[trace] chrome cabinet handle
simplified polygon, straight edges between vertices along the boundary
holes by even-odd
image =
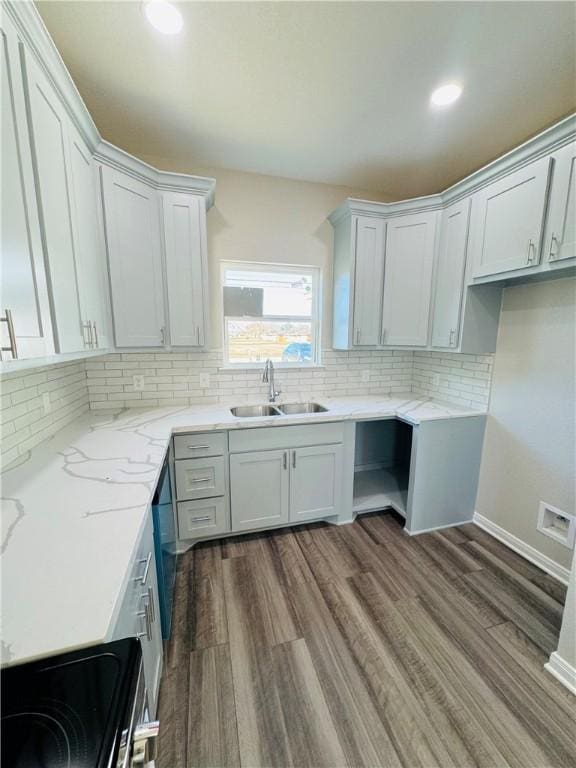
[[[559,240],[552,232],[549,253],[549,260],[551,261],[556,259],[558,255],[559,249]]]
[[[292,452],[292,468],[295,469],[296,469],[296,452],[294,449]]]
[[[532,239],[530,238],[528,242],[528,251],[527,262],[528,264],[532,264],[533,260],[533,255],[532,255],[534,247],[534,243]]]
[[[146,631],[137,634],[138,638],[142,637],[146,637],[147,641],[152,641],[152,632],[150,614],[149,607],[146,603],[143,611],[138,612],[138,617],[144,618],[145,622]]]
[[[140,564],[145,563],[145,567],[143,573],[141,577],[136,578],[136,581],[140,581],[142,585],[146,584],[152,556],[152,552],[150,552],[146,558],[139,561]]]
[[[152,586],[148,586],[147,591],[148,603],[151,620],[153,623],[156,619],[156,614],[154,596],[153,590]]]
[[[165,328],[163,327],[160,328],[160,333],[161,345],[165,345]]]
[[[387,332],[386,329],[382,329],[381,336],[381,345],[385,345],[386,340],[386,336]]]
[[[200,327],[198,326],[197,325],[196,329],[197,345],[200,346]]]
[[[191,522],[208,522],[212,520],[211,516],[208,515],[204,516],[191,518]]]
[[[284,452],[283,455],[283,469],[286,470],[287,468],[287,452]]]
[[[17,345],[11,309],[4,309],[4,317],[0,317],[0,322],[5,322],[7,326],[10,347],[0,347],[0,359],[2,359],[1,352],[10,352],[12,356],[12,359],[18,359]]]
[[[193,483],[198,483],[207,482],[211,480],[211,477],[202,477],[204,478],[191,479],[190,482]]]
[[[455,329],[451,329],[450,331],[449,338],[449,346],[453,346],[454,344]]]
[[[208,445],[189,445],[188,444],[187,449],[192,450],[209,449],[211,447]]]
[[[98,348],[99,346],[97,328],[96,321],[92,321],[92,325],[94,334],[93,341],[94,348]]]
[[[80,325],[81,329],[81,334],[82,332],[84,346],[91,349],[92,347],[92,332],[91,325],[89,321],[81,321]],[[85,333],[87,330],[87,339]]]

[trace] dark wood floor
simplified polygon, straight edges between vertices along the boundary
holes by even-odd
[[[575,700],[542,666],[556,646],[566,590],[557,582],[472,524],[411,538],[392,514],[378,513],[341,527],[319,524],[208,543],[179,558],[173,632],[168,648],[160,695],[160,768],[287,766],[310,768],[320,766],[461,768],[467,766],[531,768],[575,765]]]

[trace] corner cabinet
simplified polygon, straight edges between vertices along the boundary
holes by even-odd
[[[127,167],[124,171],[103,161],[100,172],[116,346],[122,348],[171,347],[203,347],[207,342],[207,254],[206,231],[207,194],[192,194],[185,189],[181,191],[165,190],[162,183],[150,173],[148,178],[142,175],[147,167],[136,159],[116,151]],[[200,179],[179,176],[180,184]],[[201,179],[208,187],[213,186],[212,180]],[[169,182],[174,174],[164,174]]]
[[[110,167],[101,166],[102,193],[111,286],[115,341],[117,347],[137,347],[162,346],[165,341],[164,297],[159,205],[156,190],[143,182]]]
[[[388,221],[387,229],[382,324],[382,346],[394,346],[427,347],[432,275],[434,261],[435,239],[437,211],[396,217]]]
[[[432,346],[449,349],[459,346],[460,314],[464,285],[470,206],[470,199],[465,199],[442,211],[436,269],[434,305],[432,317]]]

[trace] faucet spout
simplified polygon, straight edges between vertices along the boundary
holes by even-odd
[[[269,402],[274,403],[280,394],[280,390],[276,391],[275,387],[274,366],[271,359],[267,359],[265,365],[262,377],[262,381],[268,384],[268,398]]]

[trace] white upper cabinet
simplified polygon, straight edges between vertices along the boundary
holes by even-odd
[[[432,273],[433,269],[437,213],[435,211],[396,217],[388,221],[387,230],[383,306],[382,341],[385,346],[426,346],[428,342],[428,332]]]
[[[101,167],[106,236],[111,284],[115,339],[117,347],[136,347],[161,346],[165,344],[164,294],[158,194],[155,189],[125,173],[120,172],[106,166]]]
[[[434,303],[432,322],[432,347],[453,348],[458,346],[461,309],[464,285],[470,204],[470,199],[468,198],[454,204],[442,211],[439,243],[436,264]]]
[[[512,173],[482,189],[475,197],[474,204],[477,208],[477,223],[474,241],[474,278],[494,275],[523,268],[532,268],[539,264],[551,163],[551,157],[544,157],[519,170]]]
[[[94,165],[91,153],[77,130],[70,125],[70,159],[74,241],[78,280],[82,326],[86,347],[90,349],[104,349],[111,346],[109,323],[109,311],[108,288],[104,244],[98,211]]]
[[[85,340],[82,333],[74,251],[68,147],[69,133],[69,119],[58,96],[31,54],[24,49],[26,84],[35,171],[36,192],[39,205],[44,250],[51,301],[56,351],[61,353],[79,351],[85,349]]]
[[[202,346],[206,345],[207,271],[206,224],[206,209],[204,197],[181,193],[163,192],[162,199],[164,229],[169,328],[170,342],[172,346]]]
[[[356,217],[355,230],[353,319],[353,330],[352,345],[357,346],[372,346],[380,344],[382,298],[384,267],[384,251],[386,223],[383,219],[368,217]]]
[[[0,317],[5,321],[0,324],[0,346],[4,348],[0,358],[4,360],[19,358],[43,357],[54,352],[47,289],[31,159],[16,31],[6,14],[2,14],[0,22],[1,130],[1,232],[0,255],[1,260]]]
[[[576,257],[576,143],[571,143],[553,154],[553,172],[547,223],[544,241],[544,253],[543,260],[554,266],[558,262]]]

